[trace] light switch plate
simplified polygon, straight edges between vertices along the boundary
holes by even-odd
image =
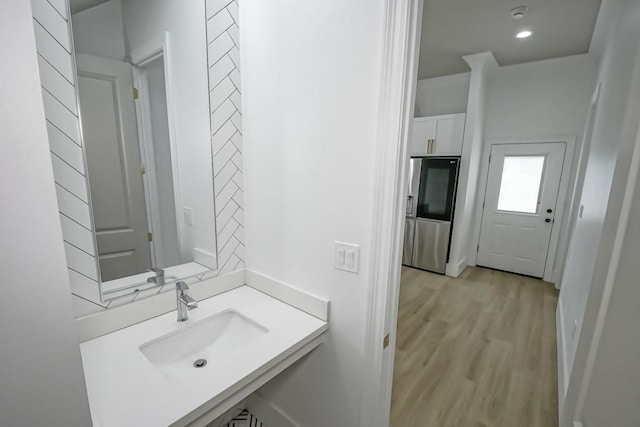
[[[192,209],[188,207],[184,207],[183,209],[184,215],[184,221],[186,225],[193,226],[193,214]]]
[[[359,245],[335,241],[335,268],[354,273],[358,273],[359,269]]]

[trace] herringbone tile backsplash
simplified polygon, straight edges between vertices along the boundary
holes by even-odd
[[[239,43],[238,4],[237,0],[207,0],[206,4],[210,102],[213,162],[215,191],[216,220],[219,267],[221,274],[244,267],[243,175],[242,170],[242,128]]]

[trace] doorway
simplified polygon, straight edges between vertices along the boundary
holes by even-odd
[[[491,151],[485,196],[483,205],[477,265],[539,278],[543,278],[550,245],[566,148],[566,143],[530,143],[526,144],[508,144],[492,145]]]

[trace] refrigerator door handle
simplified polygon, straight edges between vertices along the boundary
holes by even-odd
[[[408,194],[407,197],[407,201],[406,214],[411,215],[414,209],[413,204],[415,199],[413,194]]]
[[[406,219],[405,222],[404,240],[402,264],[411,266],[412,264],[414,248],[414,242],[415,226],[416,220],[412,219]]]

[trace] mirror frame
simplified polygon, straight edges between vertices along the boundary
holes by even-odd
[[[244,268],[244,225],[242,167],[242,144],[238,26],[238,1],[234,0],[224,6],[216,6],[217,10],[210,10],[215,6],[204,0],[201,0],[205,15],[205,32],[207,53],[209,112],[209,140],[213,165],[213,188],[217,268],[181,279],[193,283]],[[112,299],[103,298],[100,268],[97,253],[88,177],[86,173],[86,159],[79,107],[78,82],[69,0],[63,0],[66,11],[60,5],[32,0],[36,44],[39,56],[65,78],[64,91],[73,91],[76,113],[67,108],[68,121],[75,128],[72,133],[79,137],[75,143],[80,146],[85,169],[77,172],[82,176],[86,190],[86,201],[80,198],[72,203],[88,205],[93,253],[83,252],[71,243],[73,231],[65,224],[74,221],[63,212],[65,202],[74,198],[59,190],[58,198],[72,294],[79,299],[93,303],[95,310],[83,310],[83,314],[124,304],[140,298],[157,294],[172,289],[170,281],[163,287],[153,287]],[[43,76],[44,72],[40,64],[41,80],[45,102],[45,119],[56,127],[56,108],[44,93],[55,93]],[[96,277],[92,277],[90,271],[75,267],[75,250],[80,253],[85,268],[93,264]],[[62,58],[63,68],[69,75],[66,63],[71,66],[72,73],[68,76],[56,68],[57,62],[48,59],[56,54]],[[169,39],[167,32],[162,43],[162,52],[168,55]],[[62,180],[61,173],[56,168],[56,159],[54,163],[54,177],[57,185]],[[226,49],[216,49],[222,40],[230,42]],[[53,158],[58,156],[52,144],[53,138],[49,135]],[[54,52],[57,42],[65,51]],[[66,27],[66,34],[59,30]],[[52,95],[53,101],[61,101]],[[222,24],[216,27],[211,22]],[[74,227],[83,225],[75,222]],[[89,257],[94,261],[87,263]]]

